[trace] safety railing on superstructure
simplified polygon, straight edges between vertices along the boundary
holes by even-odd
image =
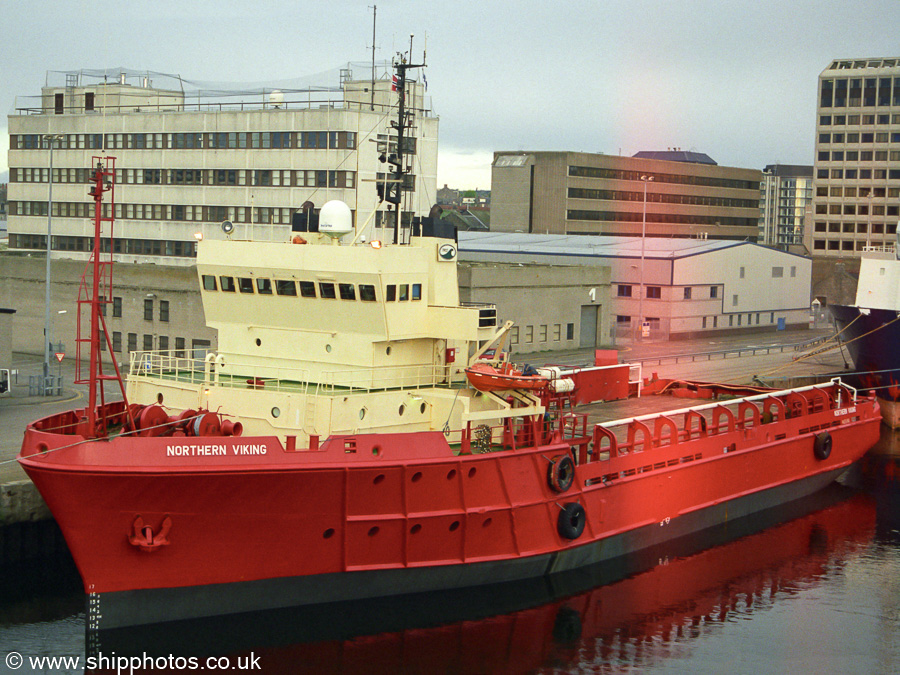
[[[12,115],[45,115],[78,114],[123,114],[164,112],[168,113],[197,112],[251,111],[260,110],[344,110],[368,112],[373,111],[388,115],[394,106],[378,103],[337,100],[321,97],[321,92],[315,92],[319,97],[306,96],[274,102],[266,100],[219,101],[201,102],[161,100],[154,102],[145,101],[119,105],[97,104],[93,110],[85,111],[83,105],[67,106],[60,108],[38,102],[34,105],[16,105]],[[430,101],[423,107],[416,107],[415,113],[424,117],[434,117]]]
[[[380,366],[369,368],[323,371],[314,378],[308,369],[293,368],[288,366],[240,363],[210,352],[204,358],[186,357],[179,350],[132,352],[130,362],[130,378],[160,379],[189,384],[203,384],[227,387],[261,389],[272,391],[327,394],[336,392],[353,391],[361,392],[391,389],[419,389],[427,387],[448,386],[454,382],[455,367],[450,365],[434,365]]]

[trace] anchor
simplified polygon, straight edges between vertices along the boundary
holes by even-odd
[[[142,517],[139,514],[135,519],[133,525],[134,534],[130,534],[128,538],[130,544],[137,547],[146,552],[153,552],[159,550],[160,547],[169,545],[169,541],[167,537],[172,525],[172,519],[166,514],[160,526],[158,534],[154,535],[153,528],[145,524]]]

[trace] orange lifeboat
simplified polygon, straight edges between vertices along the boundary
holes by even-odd
[[[519,389],[541,389],[548,385],[549,379],[537,373],[531,374],[527,365],[524,371],[516,370],[511,364],[505,363],[497,367],[488,363],[479,362],[464,370],[470,383],[474,388],[482,392]]]

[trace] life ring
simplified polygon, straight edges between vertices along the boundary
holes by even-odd
[[[584,530],[586,521],[586,513],[584,508],[577,502],[572,502],[566,504],[560,512],[558,520],[558,531],[561,536],[567,539],[574,540],[581,536]]]
[[[817,459],[824,460],[830,456],[833,442],[832,438],[829,432],[825,431],[816,435],[814,442],[814,454]]]
[[[575,467],[572,458],[567,455],[560,455],[552,459],[548,471],[548,482],[551,489],[558,493],[566,492],[571,486],[574,480],[575,474]]]

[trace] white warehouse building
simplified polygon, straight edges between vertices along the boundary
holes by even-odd
[[[635,337],[641,326],[640,316],[648,323],[652,339],[677,339],[719,334],[726,331],[754,332],[794,328],[809,328],[812,259],[748,242],[713,240],[648,238],[643,245],[640,238],[629,237],[503,233],[459,232],[460,260],[478,262],[539,263],[559,265],[596,265],[610,267],[609,295],[602,313],[609,316],[609,339],[627,339]],[[540,288],[533,288],[534,292],[521,302],[529,304],[541,303]],[[572,320],[577,321],[584,308],[571,307]],[[584,306],[600,301],[597,290],[591,299],[585,298]]]

